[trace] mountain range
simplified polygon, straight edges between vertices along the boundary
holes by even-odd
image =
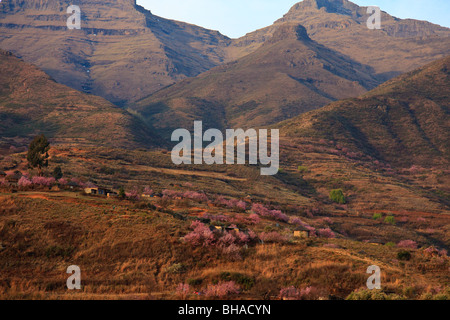
[[[118,105],[133,101],[186,77],[194,76],[223,62],[226,55],[221,48],[231,41],[219,33],[184,23],[160,18],[136,4],[135,0],[80,0],[76,1],[38,0],[25,1],[13,0],[0,3],[0,48],[10,51],[28,62],[35,64],[59,82],[85,92],[101,96]],[[81,30],[68,30],[66,23],[69,16],[66,11],[70,5],[79,5],[81,12]]]
[[[287,23],[278,28],[277,32],[257,50],[238,60],[215,68],[196,77],[187,79],[160,91],[134,104],[132,108],[140,113],[149,123],[163,132],[179,127],[191,127],[193,119],[203,119],[207,126],[223,129],[234,127],[252,127],[272,124],[314,109],[336,100],[360,95],[380,83],[373,75],[373,71],[371,67],[357,63],[349,58],[310,39],[304,27],[300,25]]]
[[[8,0],[0,3],[0,48],[12,52],[26,61],[35,64],[57,81],[78,90],[104,97],[117,105],[133,107],[135,101],[142,99],[167,86],[186,78],[196,76],[217,66],[243,58],[259,49],[276,34],[288,29],[285,24],[304,26],[312,40],[353,60],[356,65],[364,65],[372,68],[370,76],[378,79],[380,83],[402,73],[412,70],[448,54],[450,30],[427,22],[412,20],[401,20],[384,13],[382,17],[382,30],[369,30],[365,24],[369,16],[364,7],[360,7],[346,0],[306,0],[297,4],[282,18],[269,27],[256,31],[238,39],[231,39],[217,32],[181,22],[161,18],[140,6],[133,0],[79,0],[73,1],[51,0]],[[81,30],[67,30],[66,21],[70,15],[66,11],[68,5],[78,5],[81,10]],[[326,104],[333,95],[322,97],[320,103],[306,98],[305,105],[317,104],[317,108]],[[350,96],[354,94],[354,88],[350,88],[344,95]]]

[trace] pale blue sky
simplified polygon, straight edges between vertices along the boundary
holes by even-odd
[[[163,17],[191,23],[213,30],[218,30],[229,37],[236,38],[255,30],[269,25],[282,16],[296,3],[301,0],[137,0],[138,4],[150,10],[155,14]],[[363,6],[375,5],[394,16],[401,18],[410,18],[429,21],[443,26],[450,27],[450,0],[353,0],[357,4]]]

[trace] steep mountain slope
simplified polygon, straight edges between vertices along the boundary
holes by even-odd
[[[74,1],[42,0],[9,0],[0,3],[0,48],[11,51],[25,60],[36,65],[59,82],[85,92],[99,95],[119,105],[129,101],[134,101],[181,79],[197,75],[223,62],[227,54],[223,50],[231,40],[217,32],[184,23],[159,18],[136,4],[135,0],[80,0]],[[78,5],[81,10],[81,30],[67,30],[66,22],[70,14],[65,13],[69,5]]]
[[[294,5],[286,15],[271,26],[250,33],[236,41],[235,46],[243,47],[243,50],[254,50],[260,46],[273,35],[276,30],[285,23],[297,23],[303,25],[312,39],[329,48],[338,51],[359,62],[373,67],[377,76],[386,81],[395,76],[415,69],[450,54],[450,29],[427,22],[410,19],[399,19],[383,11],[381,17],[381,30],[370,30],[367,26],[367,20],[372,15],[367,13],[367,7],[361,7],[347,0],[305,0]]]
[[[192,126],[192,121],[202,119],[207,126],[219,128],[236,126],[249,127],[269,125],[321,107],[334,100],[357,96],[393,77],[450,54],[450,30],[427,22],[397,19],[385,13],[382,14],[382,30],[370,30],[366,23],[369,17],[366,7],[360,7],[346,0],[306,0],[295,5],[286,15],[271,26],[254,32],[234,41],[227,49],[231,57],[231,52],[247,55],[225,65],[217,67],[193,79],[187,79],[130,105],[132,109],[139,111],[149,124],[165,131],[166,136],[175,128]]]
[[[0,51],[0,138],[28,138],[40,133],[44,133],[54,141],[72,143],[100,145],[119,147],[134,147],[156,145],[155,137],[145,126],[142,122],[136,119],[125,111],[119,108],[102,98],[85,94],[55,82],[46,74],[34,66],[24,62],[8,52]]]
[[[359,64],[311,40],[303,27],[295,24],[284,24],[265,44],[256,51],[236,61],[213,69],[193,79],[187,79],[138,102],[133,108],[142,114],[150,124],[160,129],[169,131],[182,126],[191,127],[194,119],[204,119],[205,125],[223,129],[227,126],[232,127],[252,127],[275,123],[313,109],[335,100],[359,95],[376,86],[379,82],[371,76],[372,70],[368,67]]]
[[[358,98],[335,102],[319,110],[314,111],[285,122],[279,125],[282,134],[288,136],[309,137],[332,140],[397,165],[410,165],[417,164],[425,166],[444,164],[448,166],[450,158],[450,100],[450,56],[419,69],[394,79]]]

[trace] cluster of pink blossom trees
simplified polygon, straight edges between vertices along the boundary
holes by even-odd
[[[96,186],[90,182],[84,182],[77,178],[72,178],[69,182],[69,180],[65,178],[61,178],[58,180],[52,177],[48,177],[38,176],[30,177],[26,175],[22,175],[18,182],[18,186],[22,188],[39,187],[50,187],[56,185],[62,186],[66,186],[70,184],[81,188],[94,187]]]
[[[193,246],[197,247],[201,246],[206,247],[214,247],[220,249],[223,253],[228,255],[233,258],[240,258],[239,252],[241,247],[258,238],[257,235],[251,230],[246,233],[241,231],[225,231],[213,230],[208,226],[199,221],[193,221],[190,227],[193,230],[183,238],[185,242]],[[236,226],[231,225],[230,228],[235,228]]]
[[[317,230],[318,235],[323,238],[335,238],[336,236],[334,232],[329,228],[325,228]]]
[[[328,217],[324,217],[326,218],[322,218],[320,221],[321,223],[328,224],[328,225],[332,224],[332,220]]]
[[[145,186],[142,194],[146,196],[151,196],[155,193],[154,192],[149,186],[146,186],[146,188]]]
[[[189,284],[180,283],[177,287],[176,289],[176,293],[182,300],[186,300],[186,299],[192,292],[191,288]]]
[[[259,234],[259,238],[264,242],[282,243],[288,241],[288,238],[275,231],[271,231],[273,232],[263,232]]]
[[[24,176],[23,176],[19,179],[18,183],[19,187],[23,187],[24,188],[29,187],[34,183],[31,180]]]
[[[41,186],[48,187],[53,186],[56,182],[56,180],[52,177],[45,177],[37,176],[30,178],[24,175],[20,178],[18,182],[18,186],[24,188],[34,186]]]
[[[217,298],[224,298],[232,295],[236,295],[240,293],[240,288],[234,281],[230,281],[228,282],[223,282],[216,285],[211,285],[213,284],[208,285],[204,293],[206,297]]]
[[[32,182],[34,185],[38,185],[42,186],[49,187],[55,184],[56,180],[52,177],[44,177],[36,176],[32,178]]]
[[[207,202],[208,200],[208,196],[207,198],[206,194],[193,191],[187,191],[182,194],[182,197],[188,199],[196,201],[201,203],[203,202]]]
[[[434,246],[431,246],[425,249],[424,250],[425,254],[429,255],[430,256],[434,256],[447,257],[448,253],[448,251],[444,249],[439,250],[439,249]]]
[[[252,207],[252,212],[256,214],[263,217],[274,218],[272,219],[278,220],[282,222],[288,222],[290,218],[279,210],[271,210],[265,207],[264,205],[260,204],[253,204]]]
[[[83,188],[94,188],[97,186],[93,183],[89,182],[85,182],[80,179],[75,177],[70,179],[65,178],[61,178],[57,180],[53,177],[35,176],[31,177],[26,174],[23,174],[18,181],[18,186],[23,189],[36,188],[48,188],[56,185],[60,186],[67,186],[69,185],[74,187]],[[5,183],[6,186],[10,184]]]
[[[133,187],[130,191],[125,193],[126,197],[131,200],[139,201],[141,198],[140,192],[138,187]]]
[[[190,228],[194,231],[189,233],[184,237],[184,241],[194,246],[201,246],[206,247],[215,245],[216,241],[216,238],[214,233],[208,226],[204,224],[199,221],[193,221]]]
[[[202,216],[202,218],[207,219],[214,222],[229,222],[230,220],[231,219],[227,216],[222,214],[214,215],[208,213],[204,213]]]
[[[201,218],[207,219],[213,222],[221,222],[225,223],[225,222],[237,224],[252,225],[256,225],[260,223],[261,218],[257,215],[253,213],[252,213],[248,215],[241,215],[233,216],[221,214],[217,214],[215,215],[208,213],[204,213]]]

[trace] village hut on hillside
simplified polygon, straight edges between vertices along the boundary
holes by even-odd
[[[294,231],[294,237],[297,238],[309,238],[310,236],[310,230],[302,226],[298,226]]]

